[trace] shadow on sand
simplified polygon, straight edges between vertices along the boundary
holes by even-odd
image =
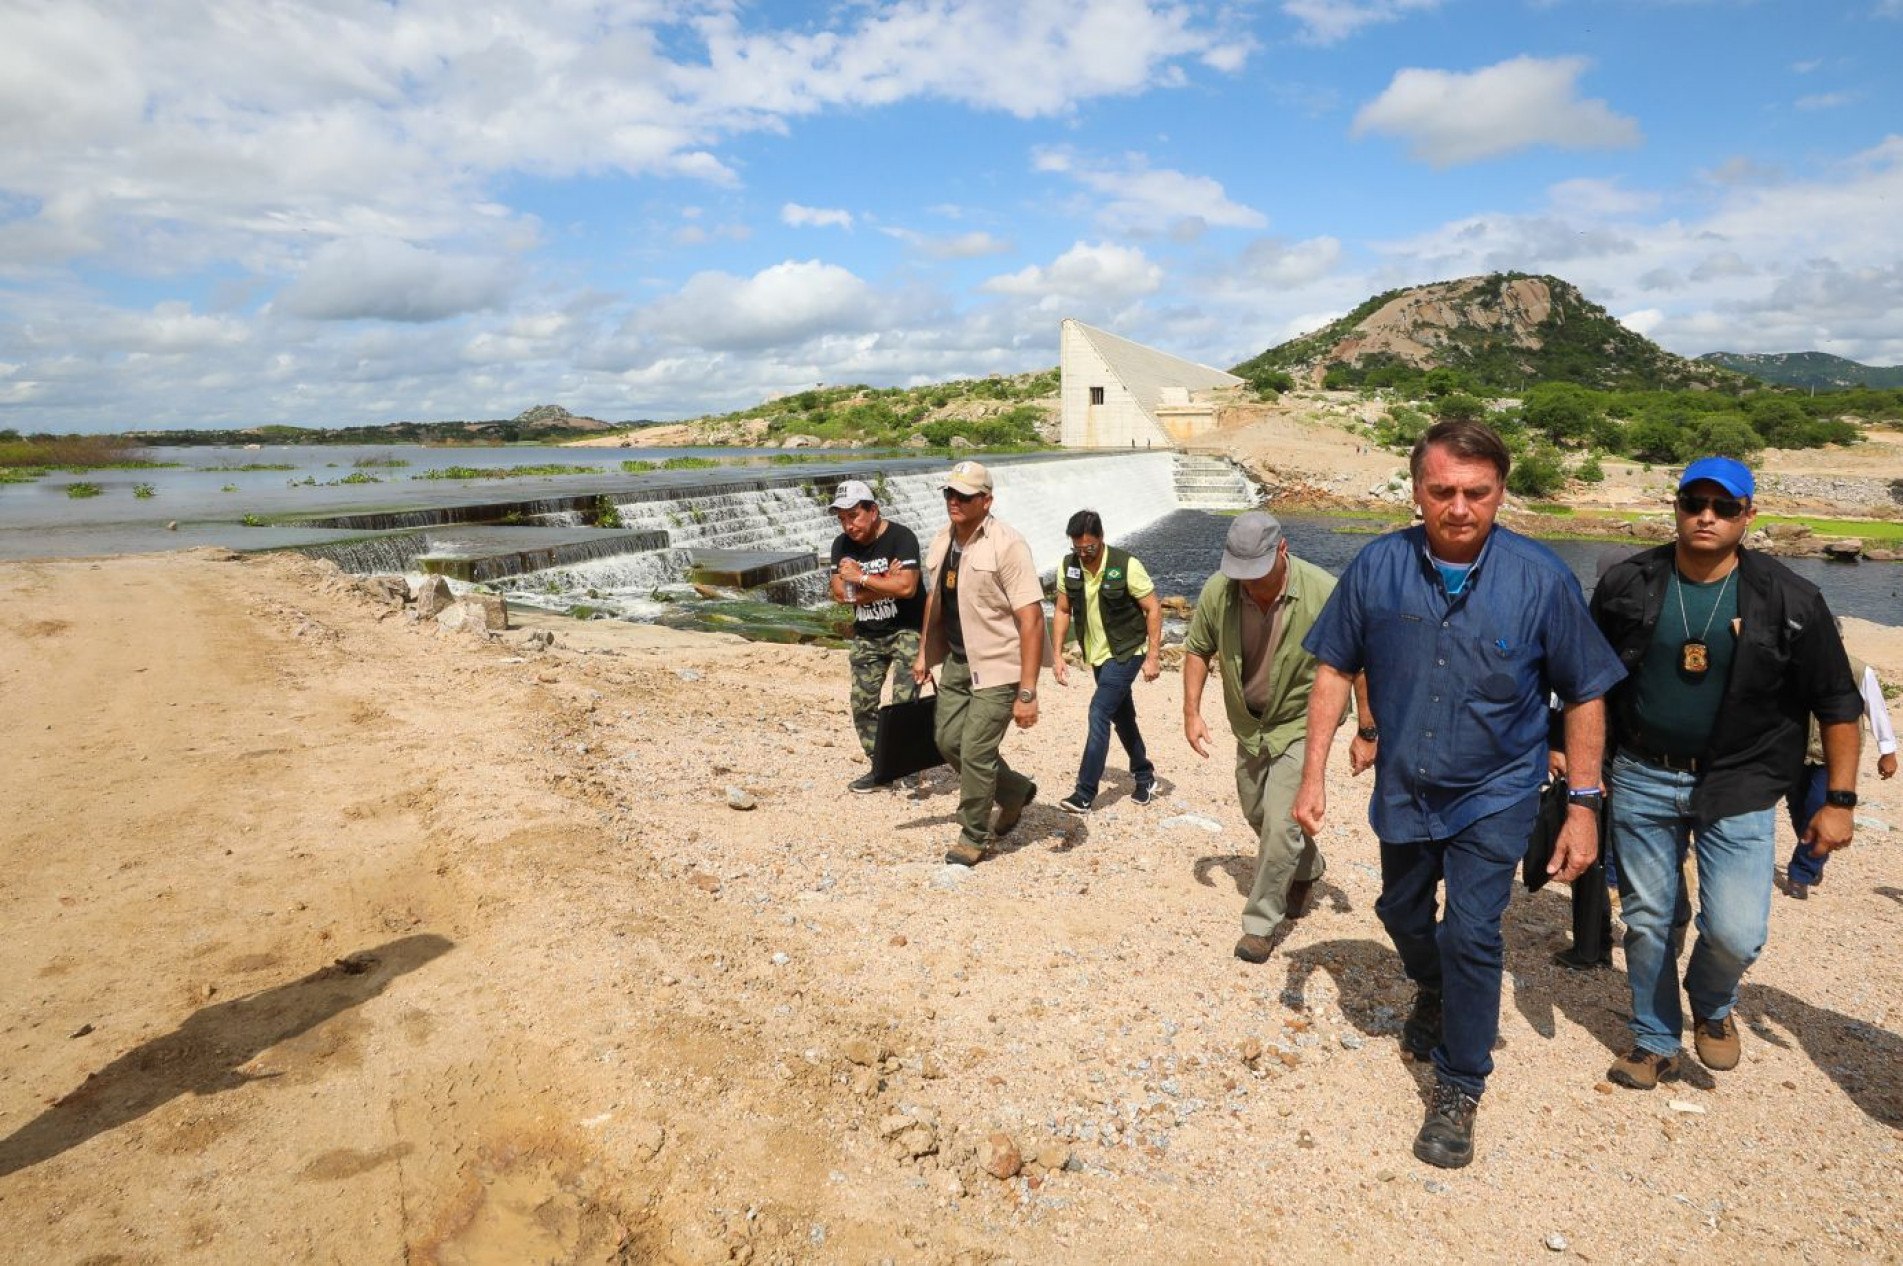
[[[403,938],[346,956],[293,982],[199,1009],[172,1032],[140,1045],[93,1074],[43,1113],[0,1142],[0,1177],[41,1163],[110,1130],[134,1121],[182,1094],[211,1095],[266,1078],[239,1071],[253,1057],[379,995],[396,978],[421,967],[453,948],[451,940],[425,933]]]

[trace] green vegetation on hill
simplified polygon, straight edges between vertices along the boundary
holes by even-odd
[[[788,395],[742,411],[693,420],[695,424],[715,434],[726,424],[765,420],[766,439],[780,443],[793,436],[807,436],[826,444],[899,446],[920,437],[931,447],[946,447],[957,437],[986,450],[1040,447],[1040,428],[1054,418],[1060,373],[1053,369],[1026,374],[952,381],[913,388],[878,388],[861,385],[821,387]]]
[[[1483,400],[1486,389],[1459,371],[1438,369],[1383,394],[1391,401],[1387,413],[1372,427],[1376,442],[1405,452],[1435,420],[1478,416],[1500,432],[1516,455],[1510,488],[1521,496],[1549,496],[1571,477],[1591,481],[1601,478],[1600,455],[1616,455],[1647,463],[1672,464],[1702,455],[1721,454],[1753,462],[1765,448],[1798,449],[1859,442],[1859,423],[1903,423],[1903,391],[1857,390],[1810,395],[1769,388],[1738,397],[1709,391],[1601,391],[1566,382],[1536,383],[1519,398]]]
[[[1749,384],[1724,369],[1675,356],[1626,327],[1559,277],[1501,272],[1483,277],[1398,289],[1374,296],[1335,323],[1265,351],[1233,368],[1235,374],[1252,380],[1265,370],[1282,369],[1298,375],[1319,371],[1324,387],[1399,386],[1438,367],[1458,370],[1475,384],[1495,392],[1516,392],[1538,382],[1564,381],[1605,390],[1741,389]],[[1509,291],[1519,281],[1543,286],[1550,303],[1538,323],[1527,323]],[[1396,335],[1432,352],[1413,364],[1393,352],[1364,349]],[[1374,319],[1392,303],[1410,295],[1423,301],[1414,317]]]
[[[1775,385],[1823,390],[1833,390],[1857,387],[1882,388],[1903,388],[1903,366],[1871,366],[1827,353],[1811,352],[1769,354],[1747,354],[1712,352],[1697,358]]]

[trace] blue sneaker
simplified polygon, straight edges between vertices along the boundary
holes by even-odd
[[[1155,783],[1138,786],[1133,792],[1130,798],[1133,803],[1140,806],[1147,805],[1153,802],[1157,797]]]

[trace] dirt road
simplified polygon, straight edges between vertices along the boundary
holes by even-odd
[[[1183,744],[1174,674],[1137,695],[1167,794],[1151,807],[1130,806],[1119,754],[1099,813],[1081,821],[1056,812],[1080,748],[1087,692],[1048,687],[1044,719],[1005,748],[1041,785],[1012,851],[970,872],[942,866],[956,799],[942,779],[918,796],[844,794],[861,765],[846,722],[844,653],[608,624],[559,624],[551,652],[412,623],[324,564],[196,554],[0,566],[0,777],[9,790],[0,874],[0,1258],[8,1262],[759,1262],[1528,1260],[1895,1260],[1903,1250],[1903,943],[1902,794],[1866,773],[1868,826],[1808,904],[1777,900],[1770,947],[1746,985],[1745,1065],[1651,1095],[1611,1091],[1599,1078],[1622,1036],[1623,980],[1551,966],[1569,920],[1563,890],[1515,899],[1499,1069],[1481,1112],[1478,1162],[1458,1174],[1428,1170],[1408,1155],[1422,1093],[1394,1038],[1410,996],[1374,916],[1376,852],[1358,811],[1367,786],[1337,774],[1319,907],[1262,968],[1229,956],[1253,858],[1224,757],[1201,763]],[[1852,643],[1892,673],[1903,673],[1895,632],[1853,624]]]

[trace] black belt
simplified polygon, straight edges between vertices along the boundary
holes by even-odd
[[[1645,751],[1630,744],[1620,744],[1620,753],[1636,761],[1675,772],[1697,774],[1702,773],[1705,762],[1697,757],[1685,757]]]

